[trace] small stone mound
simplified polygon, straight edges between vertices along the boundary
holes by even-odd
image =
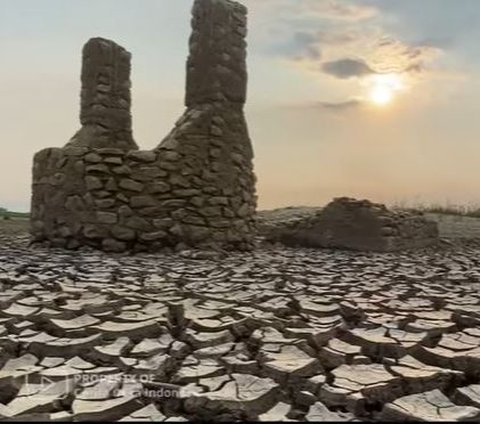
[[[337,198],[323,209],[312,216],[283,227],[276,229],[267,235],[267,240],[273,242],[280,242],[289,246],[336,248],[361,251],[368,251],[387,252],[428,247],[438,242],[439,234],[437,223],[428,220],[420,213],[388,210],[385,205],[373,203],[367,200],[359,200],[348,198]]]

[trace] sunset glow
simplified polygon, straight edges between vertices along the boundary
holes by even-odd
[[[391,73],[393,74],[377,74],[371,77],[370,81],[368,83],[368,99],[374,104],[378,106],[385,106],[391,103],[399,92],[404,89],[404,84],[400,75]]]

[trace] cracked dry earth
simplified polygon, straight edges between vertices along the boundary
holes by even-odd
[[[28,246],[27,235],[4,234],[0,239],[0,416],[6,419],[97,421],[108,420],[177,421],[181,420],[346,421],[419,420],[480,421],[480,247],[474,244],[399,254],[364,254],[322,250],[263,248],[251,253],[235,253],[223,259],[194,258],[194,254],[114,256],[92,251],[70,252]]]

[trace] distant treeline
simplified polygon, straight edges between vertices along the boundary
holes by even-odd
[[[469,217],[480,218],[480,207],[475,205],[463,206],[465,205],[454,205],[450,204],[442,205],[435,204],[429,205],[412,205],[408,206],[404,204],[396,204],[392,207],[395,209],[427,213],[449,215],[453,215]]]
[[[30,214],[29,213],[17,212],[13,212],[8,210],[8,209],[0,207],[0,219],[22,218],[28,218]]]

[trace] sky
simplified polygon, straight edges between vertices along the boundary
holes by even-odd
[[[298,205],[323,205],[335,197],[348,196],[393,204],[480,204],[480,43],[480,0],[241,0],[249,9],[248,59],[249,75],[248,101],[245,108],[254,149],[260,209]],[[0,0],[0,206],[22,211],[29,210],[32,158],[35,152],[47,147],[62,147],[79,128],[79,107],[81,48],[89,38],[98,36],[114,40],[132,53],[132,86],[134,138],[142,149],[154,148],[170,130],[184,109],[185,63],[188,52],[191,0]]]

